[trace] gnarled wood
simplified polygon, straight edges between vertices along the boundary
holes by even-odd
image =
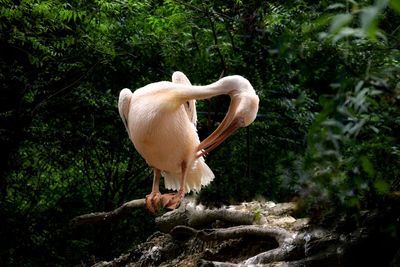
[[[255,219],[255,212],[241,211],[226,208],[212,209],[208,209],[200,205],[195,205],[193,200],[189,198],[186,198],[178,209],[166,213],[161,216],[156,218],[156,223],[160,229],[162,231],[166,233],[172,230],[175,226],[184,225],[197,228],[206,226],[214,222],[219,221],[236,225],[250,225],[254,223]]]
[[[364,213],[364,228],[356,228],[352,232],[338,233],[321,227],[311,226],[306,218],[294,218],[291,214],[295,207],[294,203],[251,202],[215,209],[208,209],[201,205],[197,205],[187,197],[178,209],[164,214],[156,219],[157,223],[164,233],[158,232],[127,254],[108,262],[101,262],[95,267],[144,266],[215,266],[228,267],[251,266],[282,267],[322,266],[327,267],[354,266],[361,261],[365,267],[372,261],[376,266],[388,266],[388,262],[384,265],[369,255],[364,255],[362,250],[366,244],[381,246],[385,243],[375,243],[373,238],[383,239],[376,235],[377,229],[367,223],[378,218],[375,212]],[[399,255],[398,248],[392,246],[392,267],[399,262]],[[114,213],[119,215],[124,214],[117,209]],[[96,220],[105,216],[95,216]],[[109,217],[114,218],[113,212]]]
[[[184,235],[188,236],[190,235],[199,239],[203,241],[221,241],[230,239],[234,239],[248,237],[270,238],[274,238],[280,246],[287,243],[295,238],[296,234],[281,228],[275,227],[252,225],[241,225],[233,227],[226,228],[222,228],[203,230],[197,230],[190,227],[184,226],[177,226],[171,230],[170,234],[173,236],[180,236]]]
[[[116,209],[108,212],[98,212],[81,215],[76,217],[71,220],[71,225],[76,226],[86,224],[91,224],[108,222],[117,219],[125,217],[131,213],[135,209],[145,207],[145,199],[137,199],[125,203]]]

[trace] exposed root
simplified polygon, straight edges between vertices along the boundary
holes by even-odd
[[[288,267],[319,266],[331,267],[344,266],[356,266],[361,259],[365,267],[371,262],[376,266],[381,266],[379,262],[364,253],[364,249],[373,243],[367,243],[379,237],[376,228],[358,228],[351,232],[339,234],[330,230],[310,226],[308,220],[304,218],[294,218],[291,214],[295,207],[294,203],[250,202],[235,206],[224,207],[217,209],[208,209],[201,205],[197,205],[187,197],[178,209],[164,214],[156,219],[157,224],[164,233],[158,232],[130,252],[118,258],[108,262],[101,262],[95,267],[160,266],[168,267],[207,266],[236,267],[243,266]],[[144,199],[127,202],[115,211],[89,214],[76,217],[72,222],[78,225],[105,221],[122,217],[135,208],[145,206]],[[400,261],[400,250],[393,246],[387,246],[392,252],[392,267]],[[374,213],[365,213],[365,222],[378,218]],[[386,243],[382,242],[376,245],[381,246]],[[368,260],[363,259],[364,255]]]
[[[159,226],[160,230],[167,233],[172,230],[175,226],[182,225],[198,228],[210,225],[210,224],[218,221],[235,225],[249,225],[253,224],[256,218],[254,212],[233,210],[233,209],[222,208],[218,209],[207,209],[200,205],[196,206],[190,198],[186,198],[178,209],[172,211],[164,214],[161,216],[156,218],[156,224]]]
[[[183,237],[193,237],[205,241],[223,241],[231,239],[250,238],[259,238],[263,239],[272,238],[278,243],[279,247],[259,254],[244,261],[240,264],[248,265],[252,264],[269,263],[289,260],[298,258],[302,254],[302,251],[298,249],[301,242],[297,237],[297,233],[291,232],[279,227],[274,227],[253,225],[241,226],[234,227],[208,230],[198,230],[185,226],[178,226],[172,229],[170,233],[173,237],[180,239]],[[212,263],[216,266],[227,266],[220,263]]]
[[[295,238],[296,234],[288,231],[284,229],[276,227],[261,226],[255,225],[241,225],[236,227],[223,228],[204,230],[197,230],[190,227],[184,226],[177,226],[171,230],[170,234],[173,236],[180,236],[184,235],[188,236],[190,235],[199,239],[203,241],[218,241],[248,237],[270,238],[274,238],[280,246],[289,242]]]

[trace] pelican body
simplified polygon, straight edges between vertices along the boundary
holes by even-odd
[[[128,89],[123,89],[120,93],[118,105],[120,114],[130,138],[138,152],[154,170],[154,175],[152,192],[146,196],[146,205],[149,210],[154,213],[160,205],[173,209],[177,207],[186,193],[193,191],[198,191],[214,179],[214,174],[205,162],[203,157],[216,147],[237,129],[249,125],[256,117],[259,99],[251,85],[246,79],[240,76],[232,76],[226,77],[210,85],[204,86],[192,86],[186,76],[181,72],[175,72],[172,77],[172,82],[163,81],[150,84],[138,89],[133,93]],[[228,112],[220,126],[208,137],[201,144],[196,129],[196,121],[197,117],[195,104],[195,100],[208,98],[226,93],[231,96],[231,102]],[[164,177],[165,188],[173,190],[178,190],[177,194],[160,194],[159,189],[160,174]]]

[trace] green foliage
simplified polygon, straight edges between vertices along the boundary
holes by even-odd
[[[389,47],[394,40],[390,36],[386,37],[377,25],[378,19],[383,17],[382,13],[387,3],[379,0],[375,5],[362,7],[359,11],[361,28],[349,30],[348,26],[354,16],[347,14],[340,14],[333,17],[330,27],[330,35],[328,39],[332,41],[332,45],[339,48],[338,53],[344,55],[346,71],[351,70],[351,75],[342,75],[330,85],[334,93],[320,97],[320,104],[323,109],[316,118],[308,134],[308,149],[304,159],[305,172],[302,179],[309,190],[303,193],[310,196],[303,199],[308,202],[308,209],[319,214],[318,219],[329,214],[333,216],[340,210],[353,216],[357,216],[359,210],[376,206],[386,196],[399,188],[395,186],[399,172],[399,160],[397,131],[398,127],[399,109],[392,105],[398,101],[399,86],[398,81],[400,63],[392,60],[394,55],[399,53],[398,49],[391,51]],[[321,209],[321,203],[330,208]],[[377,43],[379,37],[386,42]],[[319,37],[324,39],[328,36],[324,34]],[[352,39],[341,40],[352,35]],[[343,33],[352,33],[348,35]]]
[[[259,117],[249,128],[241,130],[217,149],[206,159],[217,177],[212,184],[201,191],[200,201],[213,206],[253,199],[258,196],[275,201],[287,201],[297,197],[307,213],[318,220],[333,218],[384,205],[385,199],[399,193],[399,134],[400,119],[399,102],[400,54],[398,45],[400,18],[399,1],[312,1],[298,0],[289,2],[275,1],[127,1],[82,1],[36,0],[12,1],[2,0],[0,10],[0,88],[0,207],[1,239],[10,241],[0,244],[0,266],[69,266],[113,258],[154,231],[152,217],[139,211],[124,221],[107,225],[70,229],[69,220],[75,216],[88,212],[113,209],[125,201],[145,196],[151,188],[151,173],[128,139],[116,108],[118,91],[125,87],[135,89],[148,83],[169,78],[174,70],[186,72],[193,83],[210,83],[224,75],[239,74],[249,78],[260,97]],[[200,140],[204,138],[216,128],[228,106],[229,98],[220,98],[198,102]]]
[[[385,9],[389,1],[385,0],[377,0],[374,5],[368,6],[362,6],[362,4],[355,2],[350,2],[352,6],[340,4],[335,4],[328,7],[328,9],[337,11],[338,10],[342,10],[347,13],[340,13],[333,16],[331,22],[329,29],[329,34],[323,32],[321,36],[329,36],[334,43],[344,38],[353,37],[357,39],[362,39],[367,38],[372,41],[377,42],[379,37],[382,41],[386,39],[384,33],[379,29],[378,24],[381,14]]]

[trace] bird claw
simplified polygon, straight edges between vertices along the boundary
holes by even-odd
[[[178,192],[179,193],[173,194],[166,194],[162,195],[162,202],[164,207],[172,210],[177,208],[180,204],[183,197],[183,195]]]
[[[160,201],[162,201],[162,194],[161,196],[160,192],[152,192],[148,195],[146,195],[146,208],[153,214],[154,214],[160,209],[161,205],[160,206]]]
[[[152,192],[148,195],[146,195],[146,207],[149,212],[153,214],[156,214],[160,209],[162,207],[172,210],[178,208],[180,204],[183,197],[183,195],[179,193],[179,192],[175,194],[173,193],[166,194],[162,194],[158,192]]]

